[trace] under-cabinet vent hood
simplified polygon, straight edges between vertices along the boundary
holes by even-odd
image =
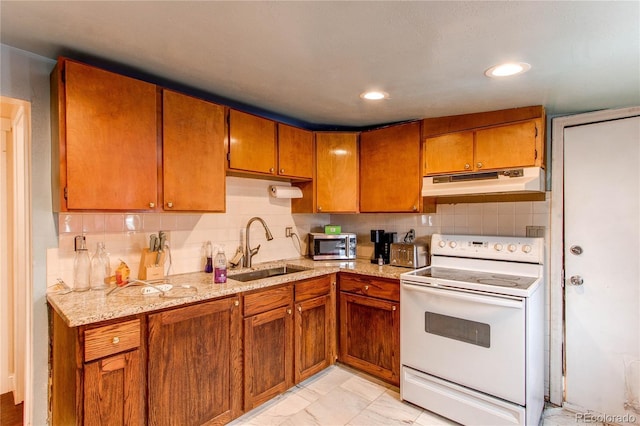
[[[423,182],[422,197],[493,194],[520,193],[537,193],[545,191],[545,174],[543,169],[539,167],[529,167],[527,168],[518,168],[493,171],[440,176],[425,177]]]

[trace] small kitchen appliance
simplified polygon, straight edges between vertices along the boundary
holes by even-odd
[[[428,266],[429,262],[427,245],[419,243],[392,243],[390,246],[390,265],[411,268],[419,268]]]
[[[390,260],[391,244],[395,241],[396,237],[396,232],[388,232],[388,233],[383,230],[371,230],[371,240],[374,244],[374,257],[371,261],[371,263],[378,263],[389,264]],[[382,258],[382,262],[378,261]]]
[[[356,234],[352,233],[329,234],[321,233],[309,233],[309,251],[310,257],[314,260],[348,260],[356,258],[356,249],[357,245],[356,238]]]
[[[462,424],[471,425],[538,425],[544,404],[544,240],[539,238],[447,235],[433,234],[431,242],[431,266],[401,274],[400,299],[401,376],[400,381],[401,398]]]

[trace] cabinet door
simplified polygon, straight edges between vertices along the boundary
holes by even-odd
[[[541,151],[540,133],[538,129],[538,119],[524,122],[477,131],[475,137],[476,150],[475,161],[475,167],[479,170],[529,166],[537,165],[538,151]]]
[[[64,88],[65,104],[65,140],[61,140],[65,154],[61,156],[61,173],[65,173],[67,193],[66,208],[70,210],[78,209],[99,210],[146,210],[155,208],[157,200],[158,149],[157,144],[157,94],[155,85],[67,60],[65,64]]]
[[[292,177],[311,179],[313,178],[314,150],[314,143],[313,132],[282,124],[278,124],[278,175]]]
[[[421,169],[420,147],[421,143],[420,122],[415,122],[364,132],[360,136],[360,212],[415,212],[420,209],[422,176]]]
[[[474,159],[474,137],[473,132],[462,132],[433,137],[426,138],[424,149],[424,172],[425,176],[469,171],[473,171]]]
[[[296,311],[294,319],[295,325],[295,384],[300,382],[322,370],[330,365],[332,313],[331,300],[330,295],[326,295],[305,301],[296,303],[295,307]]]
[[[369,373],[393,384],[398,385],[400,364],[399,349],[399,303],[341,292],[340,293],[340,361]]]
[[[208,422],[227,423],[241,413],[242,372],[241,353],[241,316],[238,299],[233,297],[149,315],[148,385],[149,391],[149,425],[204,424]]]
[[[318,213],[356,213],[358,209],[358,170],[359,166],[358,151],[358,133],[316,133],[316,208]]]
[[[163,181],[164,209],[174,211],[225,211],[225,138],[226,132],[225,107],[167,90],[163,90]]]
[[[229,148],[229,168],[241,171],[254,172],[264,174],[275,174],[276,169],[276,141],[275,122],[256,116],[231,109],[229,117],[229,131],[230,135]]]
[[[288,305],[246,318],[244,322],[244,366],[245,392],[244,409],[249,410],[255,407],[285,391],[293,385],[293,330],[292,307]]]
[[[84,364],[84,424],[91,425],[145,425],[145,406],[144,397],[145,383],[141,368],[140,351],[134,350]]]

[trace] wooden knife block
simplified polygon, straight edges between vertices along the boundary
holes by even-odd
[[[158,258],[158,252],[151,251],[146,247],[142,252],[138,275],[138,279],[145,280],[156,280],[164,278],[164,274],[165,252],[160,252],[160,257]],[[156,259],[159,261],[156,263]]]

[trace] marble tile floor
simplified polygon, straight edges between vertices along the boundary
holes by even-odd
[[[316,425],[323,426],[373,426],[412,425],[425,426],[454,425],[458,424],[447,419],[408,403],[400,401],[399,389],[366,374],[351,369],[341,364],[337,364],[304,381],[283,394],[269,401],[230,423],[231,426],[273,426],[277,425],[290,426]],[[540,426],[550,426],[579,425],[574,414],[560,408],[547,408],[544,413]],[[598,425],[590,422],[589,426]]]

